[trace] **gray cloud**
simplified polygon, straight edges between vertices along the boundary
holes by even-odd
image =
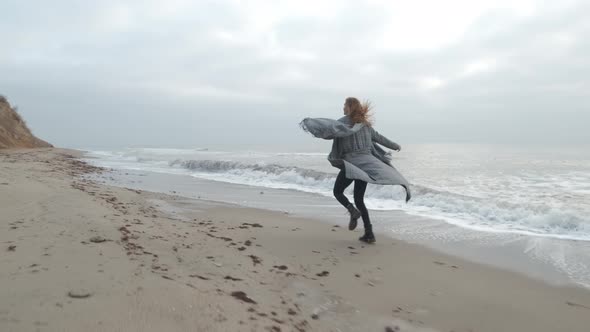
[[[546,143],[590,143],[590,133],[583,124],[590,123],[590,43],[586,37],[590,32],[590,6],[579,0],[556,4],[538,0],[531,11],[510,8],[510,2],[478,7],[467,1],[464,7],[442,8],[441,19],[428,13],[428,8],[407,8],[395,2],[327,2],[315,5],[280,1],[272,5],[256,1],[227,1],[208,2],[104,1],[91,4],[72,1],[30,4],[17,1],[4,1],[0,8],[7,18],[0,22],[2,49],[0,53],[0,91],[18,106],[36,134],[58,145],[80,147],[145,145],[158,146],[226,146],[238,141],[241,146],[265,144],[270,134],[273,144],[294,146],[309,144],[313,141],[298,130],[296,123],[305,116],[339,117],[344,97],[351,95],[374,100],[378,129],[400,142]],[[455,28],[455,21],[466,23]]]

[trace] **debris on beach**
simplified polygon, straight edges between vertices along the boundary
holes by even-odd
[[[257,304],[254,300],[248,297],[245,292],[241,291],[235,291],[231,293],[231,296],[244,302],[253,304]]]
[[[72,298],[81,299],[87,298],[91,296],[92,296],[92,292],[86,289],[73,289],[75,290],[71,290],[68,292],[68,296]]]
[[[94,236],[90,238],[89,241],[95,243],[99,243],[106,242],[107,240],[107,239],[101,236]]]
[[[263,226],[261,224],[257,223],[249,223],[246,222],[242,223],[242,226],[246,227],[250,226],[248,227],[259,228],[263,228]]]
[[[210,278],[195,274],[191,275],[189,275],[189,277],[194,278],[195,278],[195,277],[200,279],[203,280],[210,280]]]
[[[317,273],[316,276],[320,277],[324,277],[329,275],[329,271],[322,271],[321,273]]]
[[[239,278],[235,278],[231,276],[227,276],[223,278],[226,280],[237,281],[241,281],[243,280]]]
[[[258,265],[256,264],[261,264],[262,262],[262,261],[258,256],[252,255],[248,255],[252,260],[254,266]]]
[[[568,301],[567,300],[566,304],[573,307],[577,307],[586,309],[590,309],[590,306],[587,306],[580,304]]]

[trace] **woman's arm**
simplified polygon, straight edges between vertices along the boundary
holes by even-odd
[[[399,151],[401,150],[401,146],[378,133],[378,132],[371,127],[372,141],[377,142],[377,143],[386,147],[393,150]]]

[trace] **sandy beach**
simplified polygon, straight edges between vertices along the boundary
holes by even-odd
[[[282,213],[103,185],[84,178],[85,174],[104,171],[79,161],[80,152],[56,149],[4,150],[0,152],[0,331],[415,331],[476,332],[519,331],[588,331],[590,327],[590,291],[576,287],[558,287],[509,271],[470,262],[422,247],[381,236],[376,245],[363,245],[346,228],[346,220],[333,225]]]

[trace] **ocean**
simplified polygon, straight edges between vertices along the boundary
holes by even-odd
[[[393,164],[412,184],[413,199],[406,205],[402,187],[369,185],[366,195],[366,203],[381,231],[419,242],[439,242],[499,244],[522,242],[524,255],[554,268],[570,280],[586,286],[590,285],[590,148],[518,147],[499,145],[433,144],[404,146],[402,152],[393,154]],[[326,160],[329,145],[325,144],[295,152],[258,149],[235,151],[214,150],[203,147],[191,149],[137,148],[107,150],[87,150],[88,161],[94,164],[137,175],[139,173],[164,175],[178,179],[194,179],[230,185],[237,185],[245,191],[241,196],[220,194],[212,198],[243,205],[301,213],[306,205],[327,206],[341,215],[342,209],[332,197],[332,188],[337,172]],[[278,199],[267,196],[250,199],[252,193],[263,193],[268,190],[291,193],[291,198]],[[196,188],[194,192],[187,191],[185,185],[185,196],[199,197],[205,194]],[[399,223],[399,214],[407,215],[407,223]],[[541,269],[537,274],[542,274],[546,271]]]

